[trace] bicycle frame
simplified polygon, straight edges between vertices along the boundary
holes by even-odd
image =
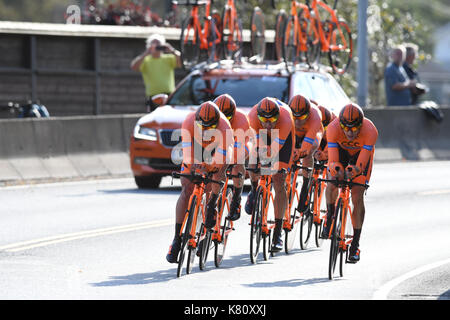
[[[220,199],[220,205],[221,210],[217,213],[216,223],[213,231],[212,238],[213,241],[222,242],[223,240],[221,230],[221,225],[220,225],[223,213],[225,206],[226,206],[228,213],[230,210],[230,205],[226,196],[227,194],[227,190],[229,178],[227,173],[226,177],[221,198]],[[230,227],[228,230],[224,230],[224,231],[223,235],[227,235],[232,232],[233,228],[233,221],[230,220]]]
[[[259,188],[263,190],[263,199],[264,207],[262,218],[262,225],[261,230],[265,235],[269,235],[270,231],[275,227],[274,221],[268,221],[267,216],[268,216],[269,202],[270,201],[274,202],[274,197],[271,189],[272,177],[271,175],[261,175],[259,179],[257,190]]]
[[[190,197],[187,208],[190,208],[195,195],[196,197],[196,203],[195,207],[201,209],[202,217],[203,221],[205,221],[205,214],[204,205],[202,202],[203,194],[204,196],[206,186],[204,182],[200,182],[202,183],[195,184],[194,189]],[[198,221],[197,222],[198,215],[194,215],[193,220],[191,227],[190,233],[189,231],[190,236],[188,244],[191,248],[197,248],[197,243],[195,239],[196,228]],[[182,236],[182,232],[187,221],[189,216],[187,211],[184,218],[180,232],[180,237]],[[201,233],[200,242],[205,236],[205,230],[202,230]]]
[[[193,8],[192,8],[190,13],[193,23],[192,22],[194,33],[198,33],[200,44],[200,49],[204,50],[208,50],[211,45],[208,41],[208,36],[212,19],[210,14],[211,10],[211,2],[212,1],[208,0],[205,5],[205,22],[202,28],[199,18],[199,4],[192,4]],[[221,42],[221,34],[218,30],[216,25],[215,28],[215,32],[217,37],[215,41],[216,44]],[[188,24],[186,35],[184,41],[188,43],[189,33],[191,28]],[[194,44],[196,41],[196,37],[194,37],[193,42]]]
[[[315,17],[311,16],[311,21],[317,21],[318,30],[316,30],[316,23],[311,23],[315,33],[318,33],[321,45],[321,52],[338,51],[347,49],[348,45],[344,35],[339,25],[339,21],[336,14],[336,10],[330,7],[322,1],[318,0],[312,0],[311,9],[315,12]],[[330,14],[331,18],[331,22],[335,24],[342,42],[342,45],[335,45],[336,39],[334,38],[332,39],[333,32],[333,28],[330,28],[327,36],[324,31],[322,26],[322,22],[320,18],[320,14],[319,7],[326,11]],[[334,7],[336,7],[337,1],[335,1]]]
[[[313,171],[312,177],[315,184],[314,201],[314,205],[313,209],[314,215],[314,222],[318,224],[320,224],[323,218],[327,219],[326,218],[326,214],[322,214],[320,210],[320,206],[326,185],[326,183],[322,181],[319,181],[319,180],[321,176],[324,180],[326,177],[326,173],[325,166],[320,167],[314,166]],[[320,194],[319,192],[320,189]]]

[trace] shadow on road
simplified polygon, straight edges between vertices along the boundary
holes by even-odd
[[[112,276],[109,280],[96,283],[92,283],[89,285],[96,287],[107,287],[131,285],[141,285],[165,282],[176,279],[177,267],[175,263],[173,268],[147,273],[142,273],[118,276]],[[248,254],[243,254],[232,256],[225,258],[219,268],[215,268],[213,255],[214,251],[213,249],[204,269],[202,272],[199,268],[197,259],[196,258],[192,273],[207,273],[219,269],[232,269],[246,267],[253,267]],[[291,287],[316,283],[327,282],[329,279],[292,279],[294,280],[275,282],[265,282],[243,285],[249,287],[266,287],[270,286],[277,287]],[[280,256],[285,253],[281,253],[267,261],[263,261],[262,254],[259,258],[257,264],[271,264]],[[306,254],[315,250],[293,250],[292,254]],[[185,273],[185,268],[181,277],[181,278],[188,277]]]

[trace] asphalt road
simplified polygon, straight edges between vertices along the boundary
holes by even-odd
[[[251,264],[249,256],[249,217],[244,212],[230,236],[225,259],[221,267],[216,269],[211,256],[204,271],[199,271],[197,259],[192,274],[176,277],[176,265],[167,263],[165,256],[174,233],[173,227],[175,204],[180,191],[179,181],[175,180],[173,187],[169,177],[163,180],[162,189],[155,191],[138,190],[132,179],[101,180],[0,188],[0,299],[237,299],[362,299],[450,299],[450,162],[407,162],[391,164],[375,164],[371,182],[366,197],[366,216],[361,239],[361,261],[354,265],[345,265],[345,277],[330,281],[327,274],[329,247],[329,240],[320,249],[311,244],[308,250],[300,250],[298,240],[292,254],[279,253],[269,260]]]

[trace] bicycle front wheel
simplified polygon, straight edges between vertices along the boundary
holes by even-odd
[[[289,211],[289,216],[291,228],[290,230],[285,230],[285,250],[286,254],[290,253],[294,245],[297,233],[298,227],[300,223],[300,215],[295,208],[294,204],[293,204],[295,196],[295,194],[291,188],[289,195],[289,202],[291,206],[290,213]]]
[[[190,232],[194,215],[196,209],[197,197],[195,196],[194,195],[191,201],[191,205],[187,214],[188,214],[187,220],[185,223],[181,236],[181,248],[179,254],[178,260],[177,277],[181,276],[183,271],[183,267],[186,251],[188,246],[188,242],[190,237]]]
[[[194,217],[196,216],[197,217],[196,222],[194,221],[195,225],[195,229],[194,240],[196,245],[192,246],[188,245],[189,252],[187,261],[186,272],[187,274],[191,273],[193,265],[193,263],[195,259],[200,239],[201,233],[204,230],[204,226],[202,222],[202,211],[201,211],[199,206],[197,206],[195,211],[194,213]],[[204,194],[202,199],[203,207],[205,209],[205,205],[206,195]]]
[[[200,54],[200,41],[198,31],[195,26],[192,18],[190,17],[183,22],[182,27],[180,39],[180,46],[181,56],[184,69],[188,70],[198,63]]]
[[[219,213],[221,209],[222,211],[221,216],[221,220],[219,225],[220,227],[220,241],[215,241],[215,254],[214,256],[215,266],[218,267],[221,265],[224,256],[228,238],[229,234],[232,231],[231,222],[228,217],[229,211],[229,205],[231,202],[233,194],[233,191],[231,187],[228,187],[226,193],[226,201],[223,206],[223,210],[222,208],[221,201],[220,204]]]
[[[254,264],[256,263],[259,252],[260,245],[262,237],[262,216],[264,208],[263,199],[263,194],[262,190],[258,187],[256,194],[256,201],[254,206],[251,218],[250,239],[250,258],[252,263]]]
[[[310,207],[313,207],[313,201],[310,201],[314,195],[315,189],[315,185],[311,180],[310,184],[311,183],[308,194],[308,204],[306,209],[303,213],[300,223],[300,246],[302,250],[305,250],[307,247],[311,237],[312,228],[313,224],[313,212]]]
[[[342,209],[343,204],[342,199],[339,199],[336,208],[332,223],[331,240],[330,249],[329,262],[328,275],[330,280],[334,279],[333,278],[337,260],[337,257],[339,253],[339,248],[340,238],[342,223]]]

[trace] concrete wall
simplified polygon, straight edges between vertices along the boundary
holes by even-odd
[[[124,115],[82,116],[74,117],[58,117],[46,119],[22,119],[0,120],[0,183],[7,184],[25,183],[30,181],[43,180],[55,181],[69,179],[84,179],[94,177],[131,176],[128,152],[129,140],[136,122],[142,114]],[[444,121],[439,123],[429,118],[423,110],[407,108],[365,109],[366,117],[372,120],[378,128],[379,136],[376,146],[375,161],[430,160],[450,160],[450,108],[443,109]]]

